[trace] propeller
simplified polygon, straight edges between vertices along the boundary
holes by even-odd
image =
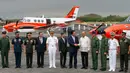
[[[17,27],[19,23],[19,21],[18,19],[13,27],[14,30],[17,31]]]
[[[99,27],[97,27],[95,31],[96,31],[101,27],[105,25],[103,22]]]

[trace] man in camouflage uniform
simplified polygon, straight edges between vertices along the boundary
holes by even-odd
[[[0,38],[0,48],[1,52],[2,64],[2,68],[9,68],[8,55],[10,48],[10,42],[6,35],[6,31],[3,31],[2,34],[2,38]]]
[[[105,31],[100,31],[99,34],[101,34],[101,39],[99,39],[99,46],[101,58],[101,69],[99,70],[103,71],[106,71],[107,58],[108,46],[108,40],[105,36]]]
[[[92,51],[91,49],[92,55],[92,60],[93,64],[91,65],[93,65],[92,69],[95,70],[97,70],[98,64],[98,59],[99,47],[99,42],[97,37],[96,36],[96,32],[93,32],[93,35],[91,41],[91,47]]]
[[[121,70],[118,71],[120,72],[124,71],[127,72],[128,68],[128,56],[130,49],[129,48],[130,44],[130,40],[126,38],[126,33],[124,31],[122,34],[122,37],[119,42],[120,46],[120,66]],[[125,70],[124,67],[124,63],[125,65]]]

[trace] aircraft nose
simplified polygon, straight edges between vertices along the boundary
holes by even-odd
[[[6,31],[6,29],[4,25],[2,31]]]
[[[8,28],[8,26],[6,25],[4,25],[2,31],[6,31]]]

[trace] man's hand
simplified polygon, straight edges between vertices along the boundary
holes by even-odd
[[[74,46],[78,46],[78,44],[74,44]]]
[[[104,55],[107,55],[106,51],[105,53],[104,51]]]
[[[100,52],[96,51],[97,54]]]
[[[130,51],[128,51],[128,54],[130,54]]]

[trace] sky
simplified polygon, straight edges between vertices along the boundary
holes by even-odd
[[[76,5],[80,6],[80,8],[78,16],[81,16],[85,14],[94,13],[99,14],[103,16],[105,16],[111,14],[124,15],[128,15],[130,14],[130,10],[129,6],[130,0],[0,0],[0,17],[6,19],[22,18],[23,17],[27,16],[31,17],[30,16],[34,17],[35,16],[39,16],[44,15],[46,17],[61,17],[65,16],[74,5]]]

